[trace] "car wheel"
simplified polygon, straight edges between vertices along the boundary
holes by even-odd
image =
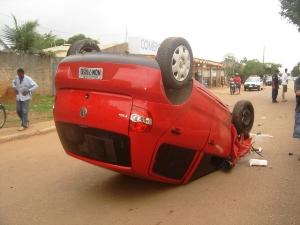
[[[171,37],[164,40],[161,44],[158,50],[156,58],[161,70],[164,87],[167,88],[179,90],[184,86],[189,83],[192,78],[193,62],[193,56],[191,48],[189,44],[186,39],[179,37]]]
[[[261,87],[259,85],[258,90],[259,91],[261,91]]]
[[[92,41],[90,40],[77,40],[79,41],[75,41],[70,47],[67,52],[67,56],[72,55],[78,53],[82,50],[84,50],[86,52],[99,52],[101,51],[98,45]]]
[[[246,100],[240,100],[242,101],[238,101],[235,105],[232,112],[232,123],[236,129],[238,134],[249,134],[252,128],[254,120],[254,110],[253,106],[251,102]]]

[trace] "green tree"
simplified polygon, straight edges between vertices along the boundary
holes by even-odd
[[[298,62],[297,66],[295,66],[291,72],[291,75],[294,77],[296,77],[300,75],[300,62]]]
[[[273,74],[274,74],[276,69],[277,69],[282,66],[280,65],[282,64],[278,64],[270,62],[268,63],[264,63],[264,67],[265,71],[264,74],[270,74],[268,75]]]
[[[32,21],[28,21],[21,25],[18,25],[16,17],[12,15],[14,22],[14,27],[10,27],[6,25],[2,31],[3,32],[0,36],[0,44],[5,50],[10,51],[24,52],[28,53],[32,53],[54,57],[56,56],[56,52],[51,51],[45,52],[42,50],[45,48],[51,47],[51,44],[55,38],[57,37],[50,32],[47,34],[42,35],[37,32],[37,28],[40,26],[38,20]]]
[[[56,39],[54,42],[54,46],[60,46],[66,43],[66,40],[59,38],[60,39]]]
[[[68,44],[73,44],[75,41],[80,40],[87,39],[92,41],[97,44],[99,44],[101,43],[97,40],[87,37],[83,34],[79,34],[75,35],[69,38],[67,41]]]
[[[226,71],[226,75],[230,77],[231,76],[232,76],[236,73],[240,73],[240,72],[242,65],[242,64],[238,62],[238,61],[232,53],[228,53],[222,58],[224,59],[223,63]]]
[[[244,65],[247,61],[247,58],[245,56],[241,61],[240,59],[240,63],[244,63]]]
[[[14,20],[14,27],[12,28],[6,25],[4,29],[3,30],[3,35],[1,35],[0,44],[6,50],[10,50],[23,51],[25,52],[34,50],[35,46],[35,42],[38,36],[37,29],[39,25],[38,20],[25,22],[23,25],[18,25],[16,17],[12,15]]]
[[[300,31],[300,0],[279,0],[281,5],[281,8],[280,15],[288,20],[288,22],[293,24],[297,26],[299,33]]]
[[[242,70],[243,75],[247,77],[251,75],[258,75],[262,76],[263,75],[265,71],[264,66],[264,64],[260,62],[256,59],[252,59],[254,60],[248,60],[245,64],[245,65]]]
[[[51,31],[47,34],[42,35],[38,34],[34,44],[35,48],[36,49],[40,50],[48,48],[55,46],[55,41],[57,37],[56,35],[53,35]]]

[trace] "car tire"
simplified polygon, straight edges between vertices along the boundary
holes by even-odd
[[[236,129],[238,134],[244,134],[248,135],[250,132],[253,126],[254,120],[254,110],[253,106],[251,102],[246,100],[239,100],[235,105],[232,112],[232,123]]]
[[[193,57],[192,50],[187,40],[181,37],[171,37],[166,39],[161,43],[157,53],[156,60],[159,65],[161,70],[164,87],[166,88],[178,90],[182,88],[183,86],[187,85],[192,78],[193,62]]]
[[[84,50],[86,52],[100,52],[101,50],[97,44],[90,40],[77,40],[79,41],[75,41],[70,47],[67,52],[67,56],[75,54],[80,53],[81,50]]]
[[[259,86],[258,89],[258,91],[261,91],[261,86]]]

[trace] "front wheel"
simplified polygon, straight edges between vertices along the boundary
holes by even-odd
[[[4,125],[6,121],[6,112],[4,107],[2,106],[0,106],[0,127],[1,129]]]
[[[254,110],[253,106],[251,102],[246,100],[240,100],[242,101],[238,101],[235,105],[232,112],[232,123],[236,129],[238,134],[243,134],[248,135],[250,132],[252,128],[254,121]]]

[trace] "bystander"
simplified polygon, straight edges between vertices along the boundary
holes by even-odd
[[[12,83],[12,87],[13,87],[16,94],[16,111],[18,115],[21,120],[22,121],[21,126],[18,130],[19,131],[24,131],[29,125],[28,115],[29,107],[29,102],[32,97],[31,92],[35,90],[38,86],[33,80],[33,79],[26,75],[25,76],[24,69],[20,68],[17,70],[17,74],[14,79]]]
[[[294,82],[294,91],[296,95],[296,100],[295,117],[294,130],[293,134],[293,138],[298,138],[300,141],[300,74],[297,79]]]
[[[287,73],[288,69],[286,68],[284,73],[283,73],[281,77],[282,79],[282,102],[286,102],[287,100],[285,98],[285,94],[287,91],[288,77]]]
[[[278,77],[279,71],[277,68],[275,71],[275,73],[276,74],[272,75],[272,103],[278,103],[277,99],[279,86],[279,81]]]

